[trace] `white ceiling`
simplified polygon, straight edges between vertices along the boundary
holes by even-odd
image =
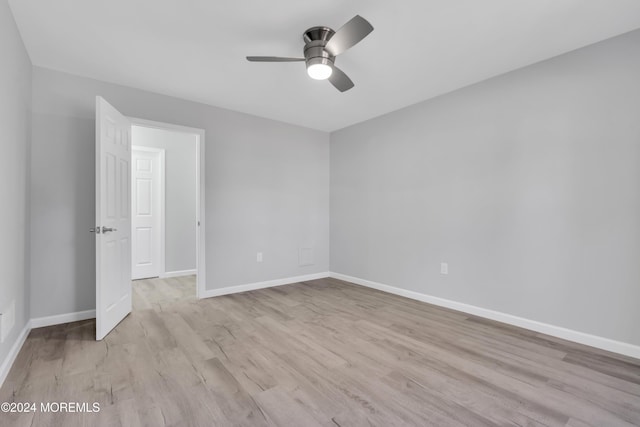
[[[76,0],[8,0],[34,65],[178,97],[322,130],[332,131],[524,66],[636,29],[640,27],[640,1],[633,0],[323,0],[314,2],[295,0],[118,0],[98,1]],[[365,40],[338,58],[336,64],[352,78],[356,85],[352,90],[341,94],[327,82],[311,80],[305,73],[304,63],[247,63],[245,55],[302,56],[302,32],[309,27],[323,25],[337,29],[357,13],[369,20],[376,29]]]

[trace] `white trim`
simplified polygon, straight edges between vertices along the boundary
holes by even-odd
[[[204,129],[197,134],[196,157],[196,169],[197,176],[196,189],[198,196],[196,202],[197,215],[196,222],[197,233],[196,234],[196,247],[197,251],[196,268],[196,290],[198,299],[204,298],[206,286],[205,275],[206,275],[205,238],[205,181],[205,172],[206,168],[205,159],[205,138]]]
[[[166,149],[160,148],[131,145],[132,156],[135,151],[142,152],[149,152],[158,154],[159,164],[159,178],[160,182],[158,188],[159,198],[159,216],[157,225],[159,238],[158,259],[157,271],[154,272],[162,277],[163,272],[165,272],[166,252],[165,247],[166,237],[165,232],[166,224],[165,220],[166,214],[166,171],[165,167],[166,155]],[[134,194],[133,166],[132,161],[131,195]],[[133,228],[133,211],[132,214],[132,224],[131,241],[135,240],[135,234]],[[134,277],[132,273],[132,280],[138,280],[146,277]],[[133,208],[133,200],[131,205]],[[132,254],[132,262],[133,260],[133,252]]]
[[[205,286],[206,280],[205,231],[205,135],[204,129],[195,128],[137,118],[132,117],[128,117],[132,124],[137,126],[191,134],[196,136],[196,151],[197,197],[196,239],[197,253],[196,265],[197,275],[197,285],[196,287],[198,299],[205,298],[206,291]]]
[[[31,329],[78,321],[95,318],[96,313],[95,309],[79,312],[36,318],[29,320],[0,367],[0,387],[1,387],[28,335]],[[206,290],[200,294],[203,298],[212,297],[253,290],[325,278],[330,276],[329,272],[318,273],[254,283],[211,290]],[[167,273],[176,275],[189,274],[195,274],[197,270],[186,270],[184,271],[173,272]]]
[[[0,387],[1,387],[26,339],[31,329],[78,321],[95,318],[95,309],[86,311],[36,318],[28,321],[0,367]],[[212,297],[248,291],[283,285],[330,277],[330,272],[318,273],[254,283],[204,291],[203,298]],[[183,273],[194,274],[197,270],[186,270],[179,272],[174,272],[168,273],[178,275]]]
[[[0,367],[0,387],[2,386],[16,358],[23,346],[31,330],[42,327],[50,326],[72,322],[96,318],[96,310],[88,310],[86,311],[50,316],[31,319],[27,322],[2,363]]]
[[[167,130],[177,132],[197,135],[204,134],[204,130],[203,129],[185,126],[169,123],[156,121],[133,117],[128,117],[132,124],[133,125],[155,129],[163,130]]]
[[[192,269],[190,270],[174,271],[170,272],[166,272],[162,274],[160,274],[159,278],[169,278],[185,276],[192,275],[196,275],[197,273],[197,269]]]
[[[27,321],[23,329],[11,348],[9,352],[2,363],[0,367],[0,386],[1,388],[14,362],[21,349],[25,342],[28,335],[31,330],[31,321]]]
[[[420,301],[497,321],[582,344],[624,355],[640,359],[640,346],[622,342],[573,330],[500,312],[463,303],[391,286],[339,273],[331,272],[330,277],[401,296]]]
[[[640,359],[640,346],[630,344],[543,323],[467,304],[428,295],[334,272],[325,272],[313,274],[286,278],[209,290],[203,293],[204,298],[219,296],[283,285],[330,277],[401,296],[494,320],[601,349]],[[95,318],[95,310],[88,310],[83,312],[70,313],[32,319],[26,324],[0,367],[0,388],[4,382],[31,329],[48,326]]]
[[[322,272],[313,274],[278,279],[233,286],[222,288],[205,290],[204,297],[206,298],[232,294],[254,290],[278,286],[313,280],[330,277],[330,272]]]
[[[96,310],[85,310],[87,311],[76,312],[50,316],[31,319],[31,325],[30,325],[32,329],[49,326],[73,322],[96,318]]]

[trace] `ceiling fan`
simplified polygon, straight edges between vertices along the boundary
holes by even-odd
[[[364,39],[374,28],[368,21],[357,15],[336,31],[328,27],[321,26],[310,28],[303,33],[304,47],[304,57],[300,58],[265,56],[246,56],[247,60],[251,62],[290,62],[305,61],[308,75],[312,78],[318,80],[328,79],[339,91],[344,92],[352,88],[354,84],[344,72],[335,66],[335,58]]]

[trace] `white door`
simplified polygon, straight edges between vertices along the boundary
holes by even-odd
[[[159,276],[161,271],[161,251],[162,183],[164,150],[139,147],[133,147],[132,152],[132,279],[134,280]]]
[[[131,125],[128,119],[121,114],[101,97],[96,97],[96,339],[101,340],[131,311],[132,303],[131,270],[131,243],[130,239],[131,227],[130,189],[131,185]]]

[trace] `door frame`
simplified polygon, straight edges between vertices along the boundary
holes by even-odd
[[[160,172],[159,193],[159,213],[160,215],[158,229],[159,254],[158,261],[158,276],[161,277],[166,273],[165,264],[165,219],[166,211],[165,198],[166,194],[165,185],[165,149],[159,148],[141,146],[132,144],[131,149],[132,157],[134,151],[148,152],[159,154],[159,168]],[[133,188],[134,184],[133,175],[133,161],[132,164],[132,176],[131,185],[132,183],[131,194],[133,195],[134,191]],[[133,228],[133,211],[132,213],[132,230],[131,241],[133,246],[134,235],[135,236]],[[132,262],[133,260],[133,250],[132,252]],[[135,125],[132,121],[132,126],[136,126]]]
[[[205,241],[205,133],[204,129],[195,128],[179,125],[143,119],[132,117],[128,117],[132,126],[136,126],[189,134],[196,136],[196,211],[197,215],[196,222],[196,270],[197,278],[196,293],[198,300],[205,297],[206,270]],[[162,255],[163,260],[162,264],[164,267],[164,255]]]

